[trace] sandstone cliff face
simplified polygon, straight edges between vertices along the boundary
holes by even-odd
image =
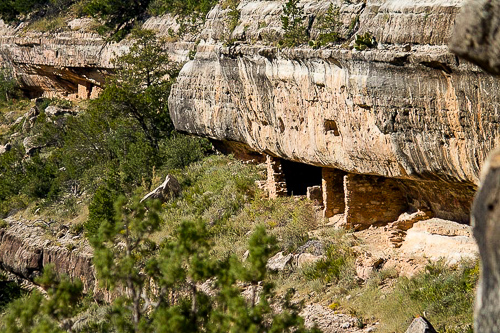
[[[480,165],[499,137],[500,81],[450,53],[447,46],[457,14],[464,0],[397,1],[393,0],[349,1],[332,1],[340,8],[341,34],[346,43],[318,49],[305,46],[282,50],[275,46],[282,35],[281,20],[283,1],[244,1],[239,4],[240,20],[232,32],[227,10],[217,6],[211,11],[199,33],[176,38],[170,36],[169,30],[177,31],[180,25],[169,16],[149,19],[143,26],[157,31],[169,41],[164,44],[174,61],[187,61],[192,50],[196,49],[195,59],[185,64],[169,98],[171,116],[178,130],[207,137],[238,153],[250,151],[286,161],[293,161],[328,169],[336,174],[334,184],[321,176],[306,185],[322,185],[326,217],[342,212],[357,221],[344,221],[349,225],[393,221],[402,212],[415,209],[427,210],[437,217],[464,222],[469,220],[470,205],[478,183]],[[50,35],[23,31],[22,27],[0,26],[0,53],[2,61],[11,64],[22,79],[25,88],[35,95],[56,93],[71,98],[88,98],[96,95],[105,78],[113,69],[110,58],[127,50],[130,41],[106,45],[100,37],[85,30],[85,23],[69,22],[69,31]],[[315,23],[328,7],[329,1],[305,0],[301,2],[308,17],[311,39],[319,35]],[[356,33],[360,34],[368,31],[375,37],[380,46],[359,52],[349,47]],[[312,169],[286,176],[286,172],[297,168],[284,166],[285,176],[279,183],[289,186],[269,192],[298,193],[289,182],[316,172]],[[378,197],[358,206],[352,197]],[[384,218],[369,216],[369,211],[381,211]],[[336,209],[329,207],[330,198],[335,198]]]
[[[359,33],[371,31],[384,48],[360,52],[347,50],[339,46],[326,49],[314,50],[308,47],[282,50],[249,43],[255,33],[250,32],[245,42],[232,47],[225,47],[215,42],[222,38],[214,31],[205,32],[212,40],[200,45],[195,60],[185,65],[170,98],[171,114],[178,129],[216,139],[244,142],[253,149],[289,159],[317,165],[335,167],[350,172],[411,179],[439,179],[477,183],[479,167],[499,134],[496,115],[500,99],[488,93],[499,89],[499,81],[464,63],[448,52],[446,45],[454,19],[461,2],[435,2],[374,1],[359,9],[353,4],[341,10],[359,14]],[[273,22],[279,20],[281,3],[264,1],[240,4],[243,25],[250,21],[256,22],[255,13],[266,12],[266,8],[273,4]],[[224,13],[213,10],[211,20],[224,20]],[[415,43],[409,52],[392,43]],[[317,16],[319,9],[310,14]]]
[[[79,278],[82,282],[84,287],[84,291],[89,291],[98,292],[97,283],[92,262],[92,249],[80,236],[79,240],[73,239],[71,234],[65,233],[59,233],[58,239],[50,239],[46,231],[39,224],[26,221],[10,221],[10,226],[7,228],[0,229],[0,268],[28,280],[32,280],[42,273],[43,269],[49,264],[53,264],[56,273],[69,275],[72,278]],[[67,246],[70,243],[72,247]]]
[[[499,80],[450,53],[447,46],[455,18],[463,1],[377,1],[350,3],[338,2],[344,26],[343,36],[348,37],[346,24],[358,16],[357,33],[371,32],[379,43],[379,48],[358,52],[339,45],[317,50],[308,47],[279,49],[264,42],[279,33],[282,2],[264,1],[242,1],[239,6],[241,14],[240,24],[230,36],[238,41],[229,47],[223,46],[228,34],[223,29],[226,13],[217,7],[211,12],[195,59],[184,66],[169,99],[170,113],[177,129],[221,141],[244,143],[252,150],[288,160],[341,170],[350,174],[364,174],[398,179],[402,193],[408,196],[409,205],[422,205],[432,210],[437,216],[465,222],[468,218],[472,197],[478,182],[480,165],[499,138]],[[306,12],[312,20],[326,10],[327,3],[316,1],[302,1]],[[313,27],[311,35],[317,34]]]
[[[0,19],[0,64],[14,68],[16,74],[19,78],[24,89],[33,97],[44,96],[56,96],[74,99],[85,99],[97,96],[99,91],[107,76],[113,72],[113,65],[111,59],[127,51],[131,41],[125,40],[119,43],[106,43],[101,36],[90,30],[92,23],[91,19],[76,19],[68,23],[67,31],[56,33],[45,33],[25,30],[25,26],[12,27],[5,24]],[[187,60],[189,51],[194,47],[193,36],[185,36],[184,38],[165,44],[173,61],[183,62]],[[156,30],[161,37],[169,37],[169,28],[175,33],[180,27],[172,17],[153,17],[144,23],[144,28]]]

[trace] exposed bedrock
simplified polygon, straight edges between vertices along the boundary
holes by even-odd
[[[500,232],[500,151],[497,147],[490,155],[487,162],[483,166],[481,183],[472,208],[472,217],[473,233],[478,245],[481,258],[481,273],[476,295],[475,308],[474,331],[480,333],[492,333],[500,331],[500,248],[498,240]],[[475,0],[466,2],[463,13],[457,19],[457,24],[450,47],[455,53],[479,65],[492,74],[500,75],[500,0]],[[495,91],[491,93],[500,97],[500,91]]]
[[[462,1],[375,1],[341,6],[341,16],[347,23],[359,14],[358,33],[370,31],[379,43],[379,47],[360,52],[339,45],[317,50],[308,47],[285,49],[261,45],[259,39],[265,38],[279,22],[281,2],[244,2],[240,3],[241,23],[232,34],[238,41],[228,48],[222,44],[223,35],[217,33],[217,22],[223,20],[223,11],[211,11],[204,33],[208,39],[201,42],[195,59],[184,66],[170,96],[169,103],[171,115],[177,129],[221,141],[244,143],[251,150],[282,159],[338,170],[355,179],[357,174],[373,178],[369,182],[392,183],[405,199],[391,215],[395,216],[417,202],[419,209],[429,209],[438,217],[467,222],[473,194],[478,183],[480,165],[499,139],[500,81],[470,63],[460,60],[448,51],[447,42]],[[310,18],[320,14],[325,6],[316,1],[304,1]],[[380,204],[395,200],[381,196]]]
[[[106,77],[113,73],[114,68],[112,59],[128,50],[132,40],[124,40],[119,43],[106,43],[97,33],[89,32],[93,23],[91,19],[77,19],[67,23],[67,31],[54,33],[44,33],[32,31],[26,31],[24,24],[17,27],[8,26],[0,19],[0,65],[13,68],[24,90],[33,97],[44,96],[50,97],[57,96],[72,99],[86,99],[98,96]],[[194,47],[193,35],[188,35],[173,42],[164,43],[172,61],[183,62],[187,60],[189,51]],[[161,38],[169,35],[168,29],[175,32],[179,29],[179,25],[172,17],[152,17],[144,23],[143,28],[155,30]]]
[[[0,229],[0,268],[15,274],[23,278],[31,281],[42,273],[43,269],[49,264],[54,265],[54,269],[57,274],[64,274],[68,275],[72,278],[78,278],[82,281],[85,291],[89,291],[98,292],[97,283],[92,262],[92,250],[88,244],[80,238],[79,240],[72,239],[72,235],[67,232],[60,232],[58,238],[51,236],[41,226],[34,223],[15,221],[10,221],[10,226],[7,228]]]

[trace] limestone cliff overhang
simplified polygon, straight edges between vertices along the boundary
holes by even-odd
[[[264,13],[260,20],[272,23],[281,13],[263,9],[281,2],[244,2],[240,3],[241,23],[247,30],[242,40],[229,47],[224,45],[216,29],[207,28],[203,35],[207,38],[198,45],[196,58],[184,66],[170,96],[169,107],[176,129],[218,140],[244,143],[252,150],[294,161],[340,169],[347,172],[408,179],[477,184],[481,164],[498,139],[500,97],[492,92],[499,91],[500,81],[471,64],[460,60],[448,50],[447,44],[453,23],[462,1],[437,1],[371,1],[364,4],[341,5],[341,13],[350,19],[354,12],[359,16],[358,34],[369,30],[379,42],[379,47],[360,52],[338,45],[315,50],[308,46],[282,50],[250,39],[258,34],[251,23],[259,20],[254,16],[260,12]],[[206,27],[216,26],[217,20],[223,20],[223,12],[214,10],[209,16],[213,22]],[[305,1],[305,7],[314,11],[319,1]]]
[[[316,49],[306,46],[288,49],[276,47],[265,39],[280,32],[282,1],[242,1],[238,8],[241,12],[240,23],[230,36],[233,43],[227,46],[228,34],[224,32],[225,12],[217,7],[210,13],[195,58],[184,66],[169,98],[169,109],[175,125],[178,130],[224,142],[231,146],[244,144],[249,150],[276,158],[337,170],[348,175],[360,175],[397,180],[397,186],[411,203],[426,201],[440,217],[467,222],[473,195],[479,181],[479,170],[489,151],[493,149],[499,139],[500,80],[452,54],[447,47],[455,19],[464,1],[374,1],[337,2],[344,25],[356,19],[355,33],[370,32],[379,43],[378,47],[359,52],[348,46],[351,36],[344,31],[344,36],[350,38],[347,43]],[[329,3],[318,1],[302,1],[309,19],[313,20],[324,12]]]
[[[66,21],[66,27],[57,32],[44,32],[29,30],[26,23],[22,23],[17,26],[7,25],[0,19],[0,67],[12,68],[20,82],[23,90],[31,97],[48,97],[77,98],[84,99],[97,96],[107,77],[113,74],[115,68],[112,59],[127,52],[133,40],[125,39],[118,43],[108,42],[91,28],[96,23],[88,18]],[[186,61],[190,52],[195,44],[191,35],[168,41],[164,44],[171,60],[182,63]],[[154,30],[159,37],[168,37],[173,30],[174,34],[180,27],[173,17],[166,15],[161,17],[151,17],[143,24],[143,28]]]

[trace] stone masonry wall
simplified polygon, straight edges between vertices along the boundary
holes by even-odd
[[[266,157],[267,175],[266,187],[269,193],[269,198],[272,199],[276,198],[280,196],[287,196],[287,189],[283,171],[282,170],[281,162],[279,158],[275,158],[269,155]]]
[[[400,190],[397,180],[388,178],[374,176],[351,174],[344,176],[345,206],[345,223],[347,227],[351,227],[357,229],[362,229],[377,223],[384,223],[396,221],[401,213],[405,212],[408,207],[407,201],[404,195]]]
[[[322,189],[323,197],[324,213],[324,217],[328,218],[338,214],[344,213],[345,209],[344,186],[343,184],[345,172],[336,169],[328,168],[322,168]]]

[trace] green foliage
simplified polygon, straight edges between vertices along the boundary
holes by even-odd
[[[124,38],[140,20],[144,18],[150,3],[150,0],[135,1],[136,0],[90,0],[86,5],[83,11],[89,15],[104,21],[104,24],[98,28],[98,32],[102,34],[111,33],[111,39],[117,41],[118,41]]]
[[[165,140],[160,143],[160,155],[163,156],[164,164],[165,168],[170,169],[182,169],[193,163],[202,159],[211,149],[211,143],[206,139],[202,139],[195,137],[174,133],[171,137]]]
[[[230,219],[228,224],[221,228],[220,233],[233,233],[243,235],[247,233],[255,225],[264,224],[268,227],[268,232],[280,240],[277,243],[281,251],[292,252],[309,240],[308,231],[315,229],[320,222],[316,218],[311,212],[313,208],[311,202],[303,200],[297,202],[294,198],[288,197],[284,197],[270,200],[256,196],[249,204],[247,204],[239,214]]]
[[[332,282],[337,283],[344,278],[348,278],[354,276],[355,274],[354,264],[355,256],[351,249],[344,243],[338,242],[330,246],[327,250],[325,258],[318,261],[310,267],[304,270],[304,274],[306,278],[312,280],[319,279],[324,283],[328,283]],[[347,280],[342,282],[346,284]]]
[[[22,14],[26,14],[31,12],[34,10],[43,6],[49,2],[48,0],[0,0],[0,15],[2,19],[8,22],[13,21],[17,19],[18,15]]]
[[[21,19],[27,19],[32,22],[38,20],[38,23],[44,21],[44,24],[53,24],[61,21],[60,17],[55,17],[76,2],[76,0],[0,0],[0,18],[7,22],[15,22]]]
[[[20,93],[19,88],[19,84],[10,68],[0,68],[0,101],[5,101],[9,102],[13,98],[17,97]],[[1,14],[1,9],[0,12]]]
[[[47,116],[44,111],[48,105],[57,105],[61,107],[72,107],[57,100],[39,99],[36,106],[40,113],[37,117],[32,128],[27,130],[14,129],[30,137],[35,145],[41,147],[40,152],[30,158],[25,158],[25,152],[20,142],[14,142],[10,150],[0,156],[0,217],[23,208],[32,200],[43,200],[46,206],[63,197],[79,195],[85,192],[91,197],[100,189],[93,202],[106,202],[110,210],[117,193],[131,194],[140,186],[144,192],[150,190],[153,179],[153,170],[170,170],[183,167],[203,157],[210,149],[209,141],[174,133],[167,106],[167,100],[171,85],[178,70],[177,65],[170,62],[159,41],[151,31],[135,31],[136,42],[130,47],[130,52],[116,59],[117,74],[108,81],[101,96],[97,100],[90,102],[88,108],[76,116]],[[95,234],[101,221],[98,205],[93,204],[90,218],[86,225],[87,236]],[[106,186],[116,192],[105,201],[102,188]],[[113,184],[109,187],[110,176]]]
[[[5,314],[1,317],[0,326],[2,332],[11,333],[31,332],[50,333],[54,333],[65,332],[60,326],[60,323],[74,315],[82,296],[82,283],[79,281],[70,281],[69,278],[64,276],[60,278],[56,276],[51,265],[47,265],[42,276],[35,281],[43,286],[47,292],[46,298],[39,291],[34,291],[28,296],[16,300],[9,304]]]
[[[278,248],[276,244],[277,242],[276,238],[267,234],[265,227],[261,225],[256,227],[255,230],[249,240],[249,255],[247,261],[249,264],[249,269],[244,272],[244,280],[249,282],[255,285],[258,282],[265,279],[266,273],[266,264],[271,255],[275,254]]]
[[[349,33],[352,37],[352,35],[355,31],[359,23],[360,14],[359,16],[359,14],[355,16],[351,21],[348,28]]]
[[[15,281],[9,281],[0,271],[0,313],[3,313],[4,308],[11,302],[22,297],[25,293]],[[0,230],[4,227],[7,222],[0,220]]]
[[[393,282],[394,286],[390,291],[382,292],[379,285],[386,282],[382,280],[374,284],[368,283],[366,288],[362,290],[356,290],[352,293],[357,295],[351,299],[348,305],[357,312],[365,316],[372,316],[380,320],[383,324],[381,328],[382,332],[404,331],[415,316],[425,316],[439,332],[472,332],[474,294],[479,275],[479,261],[464,262],[452,267],[447,266],[442,262],[429,263],[425,269],[411,278],[402,277]]]
[[[188,17],[193,25],[199,17],[205,17],[208,12],[217,2],[217,0],[146,0],[140,1],[128,0],[124,1],[120,0],[90,0],[86,5],[84,11],[89,15],[101,19],[105,23],[97,30],[102,34],[110,34],[112,40],[118,41],[124,38],[136,26],[149,15],[161,15],[169,13],[179,17],[182,25],[181,30],[185,30],[186,23],[184,19]]]
[[[310,332],[304,328],[304,321],[298,315],[300,307],[291,303],[292,291],[287,295],[282,304],[282,314],[275,314],[271,305],[276,302],[271,284],[264,283],[257,302],[257,284],[265,278],[267,258],[275,252],[275,238],[267,235],[263,227],[259,227],[250,238],[248,263],[244,266],[234,255],[218,261],[210,255],[211,241],[205,224],[202,220],[184,221],[179,224],[174,233],[160,245],[160,251],[156,251],[157,247],[147,236],[159,228],[159,206],[157,202],[150,203],[148,209],[136,200],[129,204],[123,197],[117,201],[115,209],[118,213],[114,223],[103,223],[99,230],[99,239],[93,242],[95,256],[94,261],[100,281],[110,287],[127,287],[127,293],[115,301],[110,316],[110,327],[119,332],[252,332]],[[237,280],[250,282],[253,296],[250,303],[245,300],[236,284]],[[198,285],[206,281],[214,281],[213,297],[198,289]],[[156,292],[152,293],[154,284]]]
[[[154,0],[152,4],[150,9],[153,14],[157,15],[161,15],[166,13],[170,13],[175,15],[186,16],[205,16],[210,10],[217,2],[217,0]]]
[[[59,190],[59,185],[56,179],[58,169],[54,162],[49,159],[43,159],[37,154],[25,163],[25,185],[23,192],[28,195],[35,198],[48,198],[55,197]]]
[[[138,30],[133,33],[135,40],[128,53],[115,59],[114,64],[118,69],[116,76],[109,80],[99,98],[92,103],[91,108],[106,112],[108,118],[117,119],[115,118],[128,119],[142,133],[153,149],[158,150],[158,141],[168,136],[173,129],[167,108],[167,100],[173,80],[177,75],[179,70],[178,65],[170,62],[167,54],[152,31],[144,30]],[[170,78],[165,81],[165,77]]]
[[[368,32],[363,33],[365,34],[360,35],[356,35],[354,48],[359,51],[363,51],[369,48],[371,48],[375,47],[377,43],[376,44],[375,38]]]
[[[240,18],[241,14],[239,10],[237,8],[240,2],[240,0],[226,0],[221,3],[222,8],[225,9],[230,9],[227,13],[227,23],[228,31],[226,39],[226,44],[231,44],[233,40],[231,39],[231,35],[239,23]]]
[[[309,37],[307,33],[307,28],[305,22],[305,17],[303,8],[298,6],[299,0],[288,0],[286,4],[283,7],[283,15],[281,16],[282,26],[284,31],[283,38],[279,43],[281,46],[288,47],[292,47],[297,46],[301,44],[306,43]]]
[[[326,13],[318,18],[318,28],[319,34],[315,46],[320,46],[325,45],[331,43],[335,43],[339,41],[340,37],[338,30],[342,25],[340,18],[340,10],[338,7],[334,7],[331,3]]]
[[[105,184],[101,185],[95,192],[89,205],[89,217],[84,226],[86,232],[86,236],[91,239],[97,236],[101,224],[106,223],[112,224],[115,216],[114,203],[118,197],[118,193],[114,185],[108,180]]]

